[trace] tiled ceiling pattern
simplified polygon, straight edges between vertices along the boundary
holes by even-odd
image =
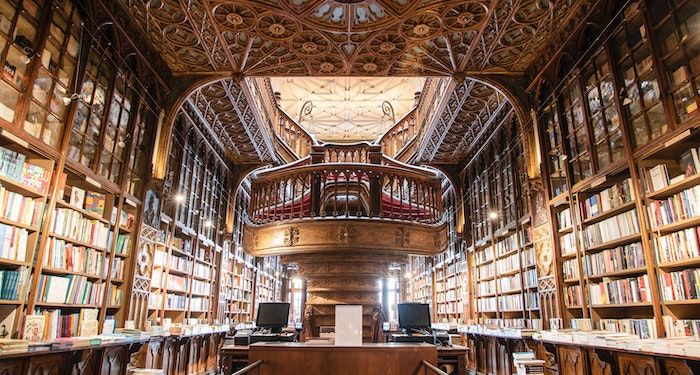
[[[152,43],[174,72],[234,71],[249,75],[274,76],[328,76],[339,75],[372,76],[402,75],[407,76],[448,75],[456,72],[489,70],[524,71],[580,8],[593,0],[367,0],[361,1],[313,0],[118,0],[135,18]]]
[[[299,124],[320,141],[335,142],[374,141],[413,109],[415,102],[415,94],[422,90],[426,78],[406,77],[297,77],[288,78],[274,77],[270,79],[272,89],[280,94],[279,106],[294,119],[298,121],[304,105],[311,109],[309,113],[304,115]],[[305,103],[311,103],[311,108]]]

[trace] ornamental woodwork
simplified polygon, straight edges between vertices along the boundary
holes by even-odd
[[[126,366],[127,362],[126,358],[127,354],[126,348],[122,346],[106,347],[102,354],[102,361],[100,367],[100,375],[122,375],[126,370]]]
[[[588,352],[589,367],[591,375],[613,375],[617,373],[615,359],[612,353],[603,351],[592,350]]]
[[[5,361],[0,364],[0,375],[18,375],[22,373],[23,363],[20,361]]]
[[[585,374],[584,352],[579,348],[561,346],[559,349],[559,373],[562,375],[576,375]]]
[[[392,75],[450,75],[455,72],[476,70],[523,71],[535,61],[548,46],[552,37],[563,31],[571,19],[579,15],[582,8],[593,1],[545,0],[531,0],[411,1],[375,0],[344,4],[333,0],[267,1],[194,0],[186,2],[169,1],[119,0],[120,4],[131,14],[151,43],[174,72],[234,71],[249,75],[274,76],[312,76],[335,75],[377,76]]]
[[[61,369],[62,357],[59,353],[54,355],[36,356],[31,358],[29,362],[28,369],[28,375],[59,375]]]
[[[645,356],[624,353],[620,353],[618,356],[620,375],[652,375],[657,374],[654,358]]]

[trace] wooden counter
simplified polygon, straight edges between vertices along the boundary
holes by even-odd
[[[424,359],[439,366],[445,364],[453,366],[456,375],[466,375],[466,360],[468,348],[463,346],[439,347],[429,344],[411,344],[397,343],[365,344],[359,347],[350,347],[330,345],[312,345],[301,343],[257,343],[250,346],[242,346],[228,345],[221,348],[221,356],[223,375],[229,375],[248,364],[260,359],[266,362],[259,374],[253,371],[250,375],[277,374],[346,374],[414,374],[419,363]],[[282,366],[283,370],[278,369],[277,365]]]

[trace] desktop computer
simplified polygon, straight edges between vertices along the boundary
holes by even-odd
[[[269,303],[259,303],[258,308],[256,322],[257,331],[250,333],[248,340],[250,344],[258,342],[290,342],[294,341],[295,333],[282,333],[283,327],[287,326],[288,322],[290,305],[289,303],[283,303],[271,302]]]
[[[449,341],[449,335],[445,332],[438,332],[431,329],[430,312],[428,304],[416,303],[400,303],[398,306],[399,328],[405,329],[405,334],[392,334],[392,341],[402,343],[428,343],[438,345],[444,344]]]

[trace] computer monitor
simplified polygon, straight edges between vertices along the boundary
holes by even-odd
[[[256,326],[260,328],[268,328],[272,330],[273,333],[280,333],[283,327],[287,326],[289,314],[290,304],[286,303],[270,302],[272,303],[259,303],[258,308],[256,322]]]
[[[399,327],[406,330],[406,332],[410,334],[411,330],[418,329],[428,330],[431,326],[431,323],[429,305],[420,303],[400,303],[398,306],[398,313]]]

